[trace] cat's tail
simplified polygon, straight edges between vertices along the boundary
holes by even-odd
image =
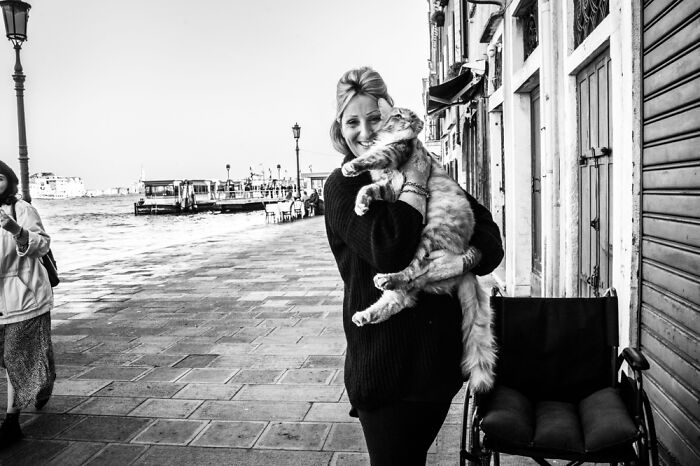
[[[462,341],[464,346],[461,367],[462,373],[465,377],[469,376],[470,386],[475,392],[486,392],[494,385],[494,374],[496,359],[496,346],[492,331],[492,312],[487,294],[480,285],[476,277],[469,272],[463,278],[458,287],[458,294],[462,309],[463,316],[462,323]]]

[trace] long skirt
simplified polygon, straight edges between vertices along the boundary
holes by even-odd
[[[14,407],[22,409],[33,403],[38,406],[43,406],[51,395],[55,378],[54,358],[51,340],[51,325],[50,312],[24,321],[0,326],[0,366],[6,368],[10,382],[15,391]]]

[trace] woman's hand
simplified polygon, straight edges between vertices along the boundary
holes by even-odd
[[[431,281],[439,281],[461,275],[466,273],[478,264],[481,257],[480,253],[475,247],[470,247],[465,254],[455,254],[447,250],[440,250],[432,251],[428,258],[428,264],[426,268],[422,270],[419,276],[427,275]]]
[[[4,210],[0,209],[0,227],[12,234],[14,237],[20,234],[22,230],[21,226],[11,217],[6,214]]]

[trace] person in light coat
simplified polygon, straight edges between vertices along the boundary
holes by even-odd
[[[53,389],[55,371],[50,332],[51,328],[50,313],[53,307],[53,293],[46,270],[39,259],[49,251],[50,238],[45,231],[37,210],[30,204],[17,198],[18,177],[9,166],[0,160],[0,365],[7,370],[7,414],[0,428],[0,450],[18,441],[23,436],[19,424],[19,411],[32,403],[39,409],[48,401]]]

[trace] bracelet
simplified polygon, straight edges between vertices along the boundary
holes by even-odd
[[[428,191],[427,187],[419,184],[408,181],[404,181],[404,186],[415,188],[424,193],[426,196],[429,195],[429,191]]]
[[[413,193],[426,198],[427,200],[430,196],[428,193],[417,190],[410,188],[403,188],[400,193]]]

